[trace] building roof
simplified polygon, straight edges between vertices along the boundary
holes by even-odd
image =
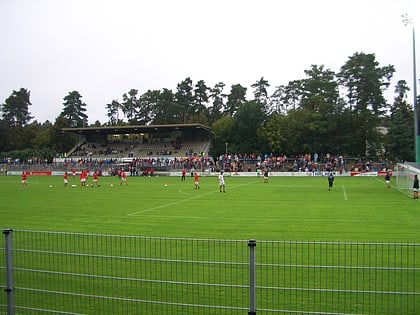
[[[197,129],[202,130],[209,132],[212,130],[210,128],[201,124],[168,124],[166,125],[138,125],[116,126],[97,127],[75,128],[62,128],[62,132],[69,132],[84,135],[92,134],[96,133],[105,134],[116,134],[137,133],[135,134],[143,133],[147,133],[166,132],[176,130],[182,130],[189,131]]]

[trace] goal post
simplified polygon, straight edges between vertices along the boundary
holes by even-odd
[[[414,175],[418,175],[419,179],[420,177],[420,169],[419,169],[412,165],[408,163],[398,163],[397,165],[396,184],[396,188],[406,194],[411,196],[413,191],[413,185]]]

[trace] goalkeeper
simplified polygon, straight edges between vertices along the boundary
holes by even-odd
[[[419,182],[418,176],[416,175],[414,175],[413,186],[413,199],[418,199]]]

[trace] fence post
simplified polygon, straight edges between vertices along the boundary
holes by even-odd
[[[256,269],[255,254],[256,240],[252,239],[248,241],[249,253],[249,305],[249,309],[248,314],[251,315],[255,315],[256,313]]]
[[[6,229],[2,231],[5,236],[5,252],[6,274],[6,286],[5,290],[7,298],[6,304],[7,310],[7,315],[14,315],[14,296],[13,291],[14,289],[12,265],[12,235],[13,229]]]

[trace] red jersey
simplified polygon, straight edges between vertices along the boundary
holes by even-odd
[[[22,173],[21,178],[23,180],[27,180],[27,174],[26,173]]]

